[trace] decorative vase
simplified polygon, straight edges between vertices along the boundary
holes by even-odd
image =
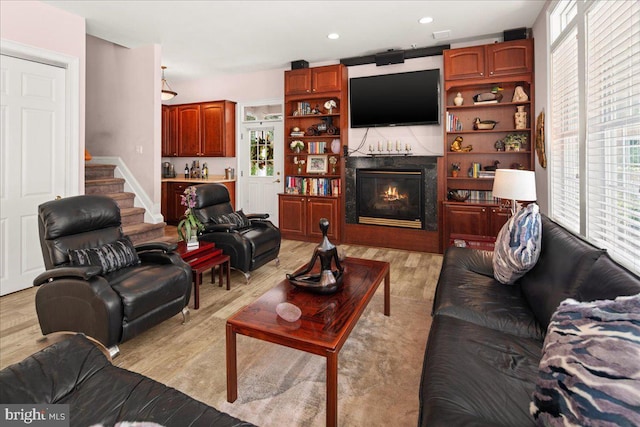
[[[299,147],[295,147],[294,150],[295,153],[300,153],[301,149]]]
[[[331,149],[332,153],[337,154],[341,153],[340,152],[340,139],[333,139],[331,143]]]
[[[524,110],[525,106],[517,106],[517,111],[514,115],[515,125],[515,129],[526,129],[527,115],[527,114]]]
[[[463,105],[464,100],[460,92],[458,92],[454,98],[454,100],[453,101],[455,106],[459,106]]]
[[[452,170],[452,177],[458,177],[458,175],[459,171],[457,170]]]

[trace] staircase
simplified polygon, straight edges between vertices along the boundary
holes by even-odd
[[[177,241],[177,235],[175,238],[165,237],[164,233],[165,223],[152,224],[144,222],[145,208],[134,207],[134,202],[135,194],[124,191],[124,179],[114,177],[115,165],[97,164],[85,163],[85,194],[98,194],[110,197],[115,200],[120,208],[123,233],[130,237],[134,245],[149,241]]]

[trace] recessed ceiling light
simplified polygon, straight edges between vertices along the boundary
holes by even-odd
[[[427,24],[433,22],[433,18],[431,17],[422,17],[419,21],[420,24]]]
[[[327,35],[328,38],[332,40],[335,40],[339,38],[340,37],[338,33],[331,33]]]

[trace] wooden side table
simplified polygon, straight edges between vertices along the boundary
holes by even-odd
[[[194,309],[199,309],[199,290],[202,280],[202,273],[211,269],[211,283],[215,283],[215,267],[220,266],[218,275],[219,279],[219,286],[222,286],[223,276],[223,267],[226,271],[226,289],[230,291],[230,257],[222,253],[221,249],[215,248],[215,244],[208,242],[200,242],[199,247],[192,249],[188,249],[185,243],[181,241],[178,245],[176,252],[181,256],[183,260],[189,264],[192,270],[194,289]]]
[[[494,251],[495,242],[496,238],[491,236],[482,236],[466,234],[462,234],[452,233],[450,236],[449,246],[454,246],[465,247],[475,249]]]

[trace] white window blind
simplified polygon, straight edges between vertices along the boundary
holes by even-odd
[[[577,233],[580,227],[579,136],[579,96],[577,28],[573,27],[553,46],[551,54],[550,131],[549,156],[550,206],[551,216],[568,228]]]
[[[612,256],[636,272],[640,271],[640,45],[640,1],[599,1],[586,11],[586,119],[587,129],[586,142],[587,214],[586,222],[587,238],[599,246],[606,248]]]

